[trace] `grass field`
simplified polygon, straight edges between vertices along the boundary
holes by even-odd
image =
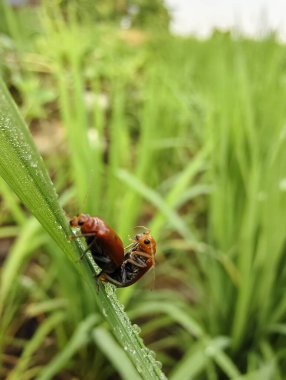
[[[1,3],[3,24],[0,36],[1,74],[32,134],[32,140],[2,84],[0,106],[0,203],[0,274],[0,377],[7,379],[139,379],[164,378],[164,373],[170,380],[199,379],[282,380],[286,371],[285,355],[286,331],[286,255],[285,236],[286,182],[286,50],[272,35],[258,42],[216,31],[208,40],[175,37],[165,33],[135,30],[121,31],[107,25],[96,25],[86,18],[78,19],[72,11],[63,17],[56,5],[15,12]],[[90,259],[80,263],[77,243],[68,239],[71,233],[67,223],[68,217],[84,211],[102,217],[115,228],[126,244],[136,225],[148,225],[157,242],[156,268],[136,285],[115,291],[111,285],[97,289],[90,272]]]

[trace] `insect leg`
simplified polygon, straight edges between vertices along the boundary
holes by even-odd
[[[133,251],[131,254],[131,255],[142,256],[152,260],[152,265],[154,265],[154,255],[139,251]]]
[[[118,287],[122,287],[124,285],[123,282],[118,281],[109,276],[107,273],[103,272],[100,273],[100,274],[96,276],[96,278],[104,282],[109,282],[117,286]]]
[[[144,268],[147,267],[146,263],[143,262],[139,263],[132,259],[133,258],[129,258],[125,260],[124,263],[124,264],[129,263],[140,268]]]
[[[152,255],[149,254],[144,252],[138,251],[132,251],[131,253],[132,255],[141,256],[148,258],[152,258]]]
[[[94,238],[92,240],[87,246],[82,254],[81,253],[80,260],[84,259],[83,258],[91,247],[95,244],[96,244],[96,240],[97,236],[93,234],[89,234],[89,236],[94,236]],[[86,235],[81,235],[84,236],[88,236]]]
[[[93,232],[89,233],[79,234],[74,234],[70,235],[69,239],[70,237],[70,239],[74,239],[82,237],[93,236],[95,236],[95,233]]]

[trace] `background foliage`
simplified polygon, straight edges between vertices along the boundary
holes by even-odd
[[[282,379],[285,372],[286,301],[284,296],[286,283],[285,260],[286,153],[285,108],[286,83],[285,79],[286,57],[285,47],[277,42],[273,34],[257,42],[218,32],[205,41],[171,36],[167,30],[169,15],[161,1],[90,2],[86,0],[78,7],[77,2],[44,2],[40,5],[15,9],[1,3],[0,42],[1,74],[28,124],[68,216],[82,211],[103,217],[119,232],[126,244],[136,225],[147,225],[158,242],[158,249],[155,281],[149,275],[133,287],[116,291],[128,315],[137,325],[145,342],[163,364],[163,369],[170,379]],[[0,329],[1,375],[12,380],[21,374],[23,379],[60,377],[93,379],[135,378],[135,371],[120,339],[100,314],[81,263],[68,259],[1,179],[0,252],[1,264],[1,320]]]

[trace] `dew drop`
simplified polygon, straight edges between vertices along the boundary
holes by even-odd
[[[150,350],[149,351],[149,356],[153,359],[155,359],[156,355],[154,351]]]
[[[160,369],[162,369],[162,363],[159,361],[155,361],[156,366]],[[162,377],[165,378],[165,377],[166,376]]]
[[[133,324],[133,328],[134,332],[138,335],[139,333],[140,335],[141,329],[137,324]]]
[[[284,179],[281,179],[279,183],[279,187],[280,191],[286,191],[286,178],[282,178]]]
[[[111,284],[107,283],[105,287],[105,288],[107,295],[108,298],[113,295],[115,290],[115,286]]]

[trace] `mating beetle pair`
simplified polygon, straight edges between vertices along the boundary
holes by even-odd
[[[101,219],[97,217],[92,217],[86,214],[80,214],[70,220],[71,227],[79,227],[82,233],[76,236],[81,237],[85,237],[87,245],[86,251],[90,250],[93,258],[97,265],[102,269],[101,273],[96,277],[102,281],[109,282],[119,287],[127,287],[138,281],[154,264],[154,258],[156,251],[156,243],[154,239],[150,234],[150,231],[146,231],[135,236],[135,238],[125,254],[124,249],[123,242],[114,230],[110,227]]]

